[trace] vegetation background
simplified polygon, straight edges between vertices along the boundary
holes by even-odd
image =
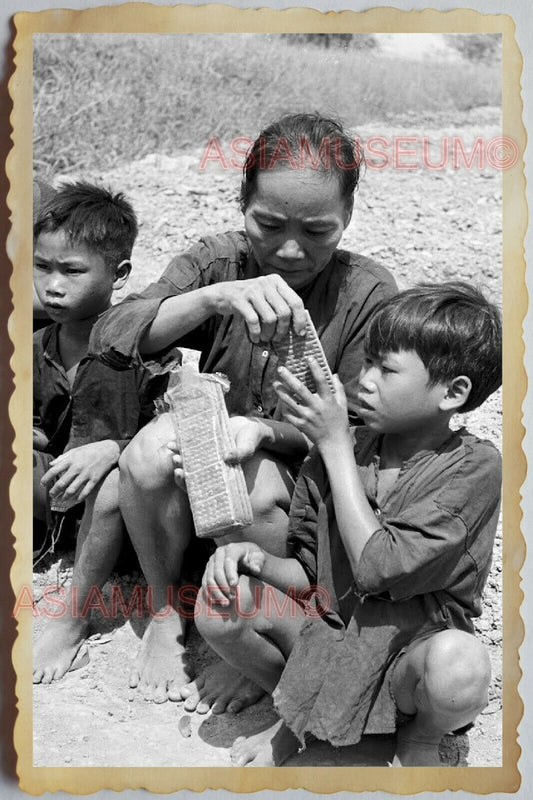
[[[342,117],[345,124],[356,130],[367,122],[396,122],[415,118],[421,124],[438,124],[476,108],[501,105],[500,36],[454,34],[432,39],[433,58],[418,58],[414,48],[410,58],[396,55],[391,37],[366,35],[282,34],[120,35],[114,34],[34,35],[34,166],[43,176],[92,169],[107,169],[152,153],[172,155],[202,146],[211,136],[225,142],[243,134],[253,139],[265,123],[285,112],[312,109]]]

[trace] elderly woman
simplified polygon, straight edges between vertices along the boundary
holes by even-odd
[[[367,322],[378,302],[396,291],[395,282],[386,270],[367,258],[336,248],[352,216],[354,192],[360,175],[360,156],[355,144],[338,123],[317,114],[287,115],[263,130],[252,147],[245,164],[241,192],[245,230],[206,237],[187,252],[174,258],[159,280],[106,313],[95,329],[92,349],[102,359],[120,370],[147,360],[158,370],[167,350],[176,345],[200,350],[200,370],[226,373],[232,385],[226,398],[235,440],[235,458],[242,462],[254,514],[254,523],[245,536],[279,557],[286,555],[288,512],[298,463],[308,454],[309,442],[296,428],[273,418],[277,400],[273,385],[278,363],[269,343],[283,337],[291,324],[297,334],[305,328],[304,308],[310,312],[330,366],[344,384],[352,420],[356,419],[352,406],[363,355],[363,340]],[[145,698],[157,702],[187,698],[185,708],[201,711],[238,710],[256,700],[260,691],[220,664],[186,686],[184,655],[185,622],[171,588],[180,585],[185,553],[194,531],[186,493],[176,488],[173,472],[172,425],[168,414],[161,414],[135,437],[121,458],[121,511],[149,586],[152,615],[129,684],[140,688]]]

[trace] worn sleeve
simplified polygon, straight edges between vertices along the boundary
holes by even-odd
[[[45,431],[41,412],[42,402],[42,382],[41,359],[41,348],[42,334],[38,331],[33,338],[33,425],[33,429],[41,433],[44,438],[48,439],[48,435]]]
[[[358,593],[374,595],[386,593],[394,600],[403,600],[423,593],[445,590],[462,559],[464,564],[480,573],[487,569],[491,557],[497,521],[501,489],[501,461],[497,450],[487,443],[484,447],[472,453],[431,486],[424,487],[422,482],[418,498],[408,505],[402,513],[382,520],[382,528],[374,533],[365,545],[354,578]]]
[[[139,353],[139,343],[154,320],[163,301],[171,297],[186,293],[210,284],[224,277],[220,271],[222,249],[215,236],[201,241],[188,251],[174,258],[158,281],[150,284],[143,292],[130,295],[122,302],[108,310],[98,321],[93,329],[88,353],[95,356],[114,369],[127,369],[133,366],[141,366],[145,364]],[[180,340],[181,346],[201,349],[202,325],[192,331]],[[160,361],[176,343],[175,341],[166,351],[151,356],[150,366],[156,369],[155,364]]]
[[[354,295],[349,312],[346,325],[347,329],[345,342],[336,371],[343,385],[347,396],[349,419],[351,425],[358,424],[360,420],[354,410],[355,399],[360,371],[363,363],[364,355],[364,338],[368,322],[377,307],[381,302],[397,293],[397,286],[392,276],[385,269],[381,268],[375,275],[374,272],[365,274],[365,278],[359,284],[355,283],[351,288]]]
[[[318,510],[323,499],[323,495],[327,480],[323,463],[316,449],[311,452],[304,463],[297,480],[292,498],[289,516],[288,551],[289,555],[297,559],[301,564],[311,584],[317,583],[318,524]]]

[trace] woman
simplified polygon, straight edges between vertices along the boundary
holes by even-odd
[[[336,249],[351,217],[361,161],[357,148],[338,123],[317,114],[287,115],[263,130],[251,149],[244,167],[241,196],[245,230],[207,237],[188,252],[175,258],[158,281],[109,311],[95,328],[92,351],[119,370],[149,358],[157,371],[167,350],[176,345],[201,350],[200,369],[227,374],[232,385],[226,398],[235,440],[235,458],[242,462],[254,513],[254,523],[245,536],[275,555],[286,555],[287,519],[297,464],[307,455],[309,443],[295,427],[273,419],[277,398],[273,386],[277,364],[269,343],[282,337],[292,323],[297,334],[305,328],[304,307],[309,310],[329,363],[345,386],[352,421],[356,418],[352,406],[362,359],[365,325],[378,302],[396,291],[394,280],[385,269],[366,258]],[[180,584],[185,552],[194,531],[186,494],[176,489],[173,479],[172,428],[169,416],[164,413],[137,435],[121,458],[122,513],[149,587],[153,616],[146,630],[130,685],[139,687],[146,698],[157,702],[187,698],[187,710],[236,711],[256,700],[260,691],[217,667],[184,688],[184,622],[168,589]],[[239,536],[234,533],[220,541],[227,542]]]

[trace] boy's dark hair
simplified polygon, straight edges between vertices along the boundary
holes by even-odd
[[[133,209],[122,193],[113,194],[110,190],[84,181],[78,181],[59,188],[40,210],[34,226],[34,242],[41,233],[64,230],[72,243],[81,243],[102,255],[107,266],[114,268],[123,260],[129,260],[138,231],[137,219]]]
[[[245,211],[256,189],[258,174],[262,171],[272,169],[278,164],[287,168],[300,169],[311,166],[339,179],[341,195],[346,204],[351,206],[364,158],[362,149],[344,130],[340,122],[317,113],[298,113],[283,116],[263,129],[249,150],[243,169],[243,176],[240,193],[240,210]]]
[[[420,284],[380,303],[368,324],[365,339],[365,352],[377,358],[387,353],[413,349],[418,355],[429,373],[430,384],[444,383],[459,375],[466,375],[472,382],[471,393],[459,412],[467,412],[476,408],[502,384],[502,325],[499,310],[476,289],[463,282],[448,282],[441,284]]]

